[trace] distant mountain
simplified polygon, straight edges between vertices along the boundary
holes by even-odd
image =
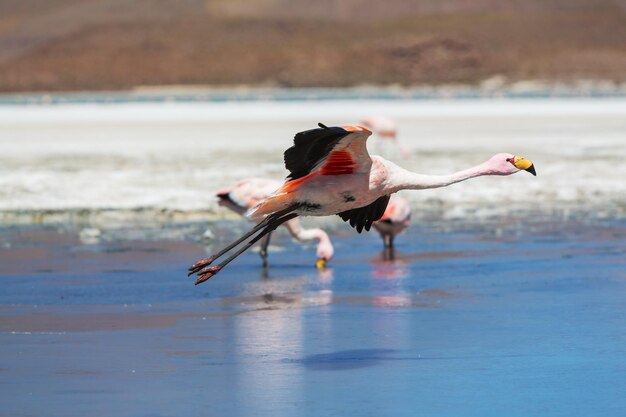
[[[124,89],[148,85],[189,85],[338,86],[401,84],[474,83],[500,74],[508,80],[537,79],[560,81],[587,79],[626,81],[626,1],[620,0],[334,0],[0,0],[0,91],[42,91]]]

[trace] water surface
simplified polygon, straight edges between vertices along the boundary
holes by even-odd
[[[57,416],[243,416],[340,415],[389,416],[529,416],[622,416],[626,411],[626,335],[624,331],[626,282],[626,224],[622,221],[545,220],[529,219],[519,224],[501,220],[449,227],[441,223],[415,225],[399,239],[395,261],[383,261],[380,239],[373,234],[360,236],[343,226],[333,232],[337,252],[329,270],[319,272],[314,269],[314,248],[297,246],[282,232],[274,239],[270,270],[262,271],[257,253],[247,253],[212,280],[196,288],[184,272],[189,263],[209,251],[191,235],[168,239],[116,239],[106,235],[85,243],[76,231],[62,227],[36,226],[2,229],[0,244],[0,359],[0,415]],[[216,246],[233,237],[236,224],[218,226]]]

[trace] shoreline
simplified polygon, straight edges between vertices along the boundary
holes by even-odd
[[[56,228],[71,232],[78,232],[85,241],[98,241],[104,237],[124,240],[130,238],[149,236],[153,239],[186,238],[209,241],[213,240],[214,232],[230,225],[237,225],[243,233],[251,224],[242,217],[226,209],[188,210],[149,208],[137,208],[135,209],[76,209],[54,210],[8,210],[0,211],[0,230],[40,228]],[[495,225],[499,228],[514,228],[525,223],[529,227],[545,224],[553,224],[567,222],[621,222],[626,220],[626,205],[615,204],[612,208],[602,204],[584,205],[574,202],[564,203],[547,207],[538,207],[526,209],[508,205],[499,209],[492,206],[475,203],[461,206],[432,201],[412,201],[415,210],[412,215],[412,227],[441,228],[461,229],[467,227],[481,227],[487,225]],[[324,216],[322,217],[305,217],[303,221],[336,232],[346,231],[344,222],[336,216]]]
[[[124,90],[105,90],[83,91],[79,90],[16,92],[0,92],[0,106],[38,104],[45,105],[58,104],[111,103],[211,102],[282,101],[369,100],[428,100],[445,99],[450,100],[507,98],[505,99],[550,98],[626,98],[626,82],[618,82],[610,80],[582,80],[574,82],[557,82],[531,79],[513,82],[507,82],[496,76],[475,84],[418,85],[412,86],[390,85],[366,85],[336,88],[324,87],[309,87],[289,88],[258,85],[237,85],[223,86],[201,85],[146,85]]]

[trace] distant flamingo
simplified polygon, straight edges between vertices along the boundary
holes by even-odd
[[[218,204],[244,216],[246,211],[250,209],[273,194],[282,184],[282,182],[264,178],[250,178],[239,181],[234,187],[219,190],[216,194],[219,199]],[[310,229],[303,229],[300,221],[297,217],[287,221],[283,224],[292,236],[299,241],[303,242],[313,240],[318,240],[316,265],[318,269],[324,268],[327,262],[333,257],[334,251],[331,241],[327,233],[318,228]],[[268,267],[267,250],[270,242],[271,232],[269,232],[262,241],[260,250],[260,254],[264,267]]]
[[[496,154],[485,162],[474,167],[448,175],[426,175],[410,172],[378,156],[369,156],[365,142],[372,132],[361,126],[329,127],[319,124],[319,128],[309,130],[296,134],[293,145],[284,153],[285,165],[290,173],[284,184],[269,197],[248,212],[252,218],[261,219],[258,224],[240,238],[217,253],[197,262],[189,268],[189,275],[198,273],[196,285],[209,279],[265,235],[276,229],[279,225],[298,216],[321,216],[337,214],[359,232],[370,229],[371,225],[383,215],[392,194],[403,189],[417,190],[443,187],[475,177],[489,175],[510,175],[524,169],[536,176],[533,163],[522,157],[506,153]],[[217,265],[210,264],[241,244],[249,240],[233,254]]]
[[[363,120],[362,122],[363,126],[370,130],[382,139],[391,140],[394,144],[400,148],[402,155],[405,159],[409,157],[410,153],[409,149],[404,145],[400,144],[397,137],[398,133],[397,123],[391,118],[384,116],[374,116]]]
[[[381,218],[372,224],[375,229],[376,229],[383,239],[385,248],[388,249],[392,249],[395,236],[403,232],[410,224],[411,209],[408,202],[397,194],[393,194],[390,198],[386,209]]]

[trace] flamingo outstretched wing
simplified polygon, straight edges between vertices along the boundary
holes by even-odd
[[[321,124],[319,128],[300,132],[294,136],[294,145],[285,151],[284,155],[285,165],[290,172],[287,183],[315,174],[328,175],[343,175],[361,172],[368,172],[372,162],[366,147],[366,142],[371,133],[366,128],[349,126],[341,127],[327,127]]]

